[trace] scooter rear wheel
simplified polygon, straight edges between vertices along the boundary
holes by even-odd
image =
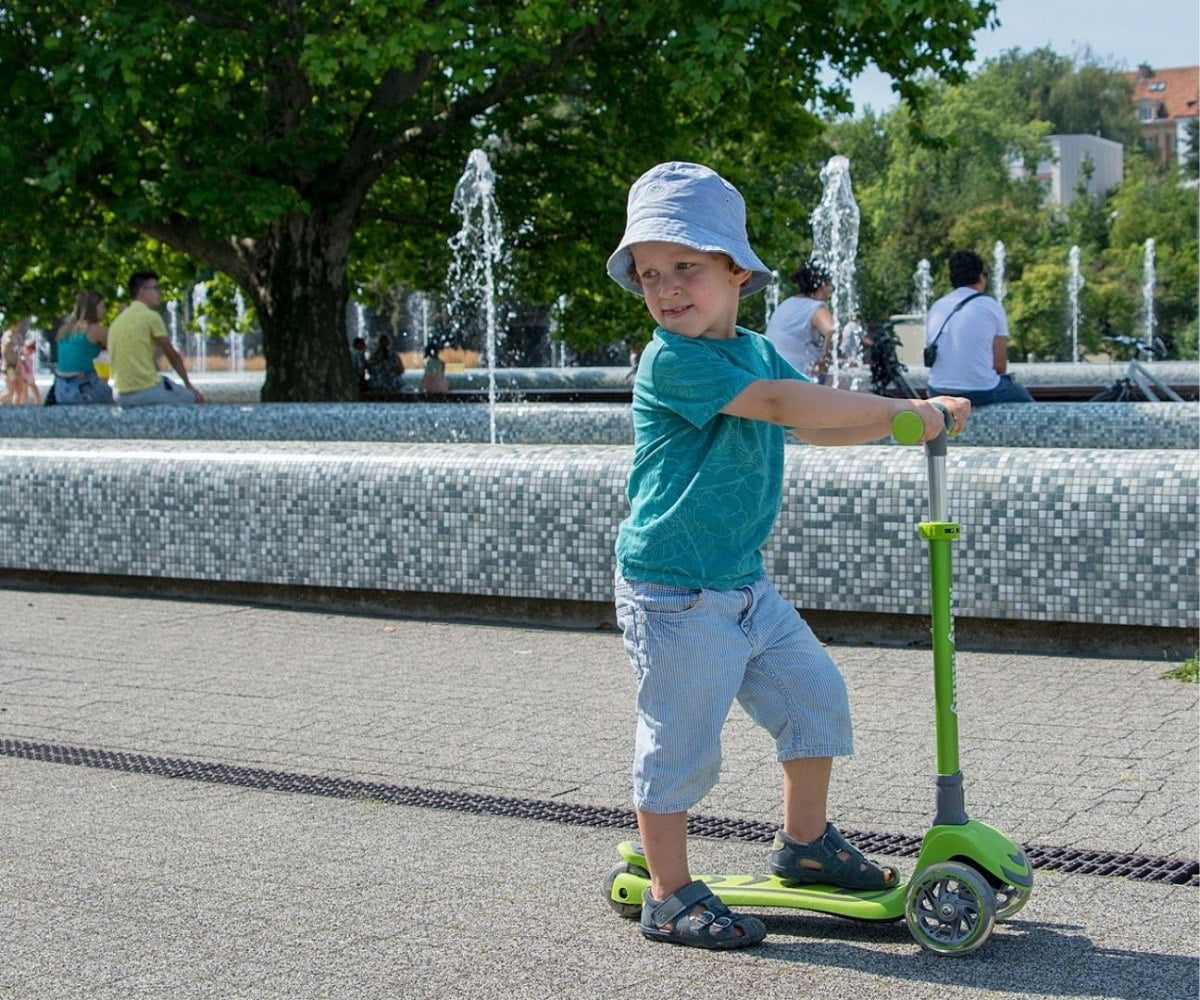
[[[939,954],[951,956],[965,955],[979,948],[990,935],[996,920],[996,899],[988,883],[975,869],[959,862],[944,862],[932,865],[917,873],[909,883],[905,903],[905,916],[910,932],[922,947]]]
[[[647,871],[637,866],[622,862],[614,867],[608,874],[605,884],[605,893],[608,904],[617,914],[626,919],[639,919],[642,911],[642,903],[641,899],[633,900],[631,896],[628,900],[618,899],[614,897],[614,884],[619,875],[629,874],[649,880],[649,875]]]
[[[996,922],[1004,922],[1010,919],[1026,905],[1031,895],[1031,890],[1009,884],[1004,884],[993,888],[994,895],[996,900]]]

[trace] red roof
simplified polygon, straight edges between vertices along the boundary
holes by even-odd
[[[1155,117],[1168,119],[1192,117],[1200,113],[1200,66],[1189,66],[1160,69],[1151,68],[1148,75],[1143,69],[1123,74],[1134,84],[1133,99],[1135,103],[1154,102],[1158,104]]]

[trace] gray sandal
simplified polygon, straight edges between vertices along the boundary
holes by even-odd
[[[691,882],[663,901],[654,900],[648,888],[644,893],[641,921],[641,930],[646,939],[709,949],[733,949],[759,944],[766,936],[766,927],[759,919],[734,913],[719,900],[703,881]]]
[[[781,829],[776,832],[770,863],[772,871],[783,881],[795,884],[826,884],[854,890],[884,890],[894,888],[899,884],[899,874],[894,868],[876,866],[865,858],[861,851],[849,844],[832,823],[828,823],[823,836],[809,843],[803,843],[788,835]],[[817,862],[817,867],[807,867],[803,861]]]

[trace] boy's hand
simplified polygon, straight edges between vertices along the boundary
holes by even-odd
[[[956,436],[965,428],[971,411],[971,402],[966,398],[947,396],[939,396],[928,399],[919,409],[924,424],[925,432],[921,442],[932,440],[938,436],[946,425],[943,412],[949,413],[952,419],[952,423],[948,431],[950,437]]]

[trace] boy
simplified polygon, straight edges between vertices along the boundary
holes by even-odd
[[[635,807],[652,883],[644,897],[641,930],[648,939],[709,948],[734,948],[757,944],[766,934],[761,920],[732,913],[689,873],[686,842],[687,812],[716,782],[720,765],[720,732],[734,697],[774,738],[783,770],[783,825],[775,839],[771,869],[787,880],[876,890],[898,884],[898,873],[870,864],[825,818],[832,757],[851,753],[851,729],[844,680],[808,626],[764,577],[761,554],[780,506],[785,428],[814,444],[854,444],[887,436],[893,415],[908,408],[922,416],[927,441],[943,428],[943,411],[932,401],[890,399],[814,385],[782,359],[767,339],[735,326],[739,299],[767,286],[772,274],[748,246],[743,199],[734,187],[705,166],[675,162],[655,166],[635,182],[629,193],[626,232],[607,264],[610,277],[643,299],[658,328],[641,358],[634,391],[635,452],[627,491],[632,511],[618,530],[616,588],[617,616],[636,677],[638,726],[633,769]],[[965,399],[938,399],[960,432],[971,410]]]

